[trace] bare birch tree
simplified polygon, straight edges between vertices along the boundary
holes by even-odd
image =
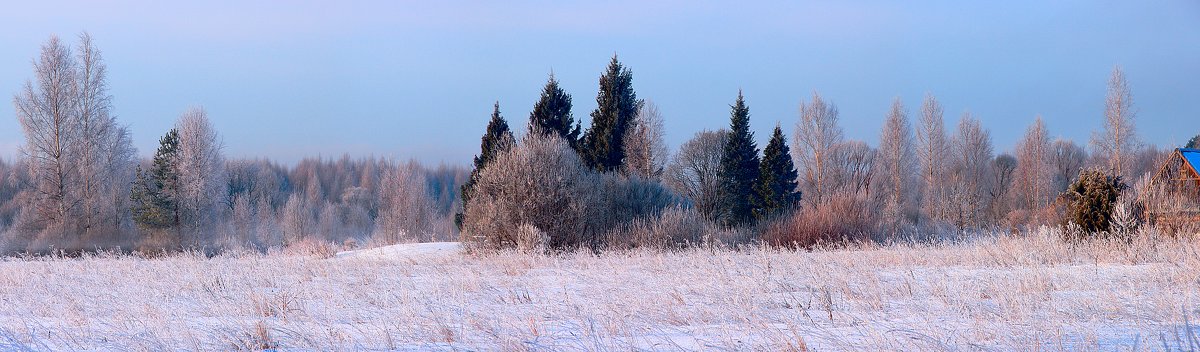
[[[664,130],[663,119],[656,104],[650,100],[645,100],[634,117],[634,122],[631,128],[626,131],[625,140],[625,161],[623,165],[624,170],[627,175],[640,177],[647,180],[658,181],[662,178],[663,171],[667,162],[668,148],[664,140]]]
[[[176,125],[179,132],[179,151],[177,165],[179,178],[180,206],[185,218],[181,220],[185,229],[192,231],[194,236],[207,236],[206,226],[215,223],[222,209],[220,201],[223,197],[227,185],[222,152],[223,145],[217,132],[208,119],[206,111],[201,106],[190,109],[181,116]],[[209,238],[193,237],[193,241],[203,241]]]
[[[35,80],[26,82],[22,90],[14,99],[17,118],[26,136],[26,144],[22,149],[22,154],[29,159],[32,197],[32,208],[41,228],[57,226],[59,239],[66,236],[66,223],[80,202],[73,186],[77,182],[78,164],[74,161],[77,153],[76,140],[79,136],[77,114],[76,65],[69,49],[56,37],[51,37],[42,47],[40,57],[34,64]]]
[[[293,193],[280,211],[279,218],[280,227],[282,234],[283,245],[290,245],[301,241],[307,238],[314,237],[317,225],[313,208],[303,196],[298,193]]]
[[[255,205],[254,217],[255,215],[255,234],[259,245],[263,247],[268,247],[282,244],[283,240],[279,222],[274,210],[268,199],[262,198]]]
[[[946,132],[944,126],[943,109],[932,94],[927,94],[922,105],[920,126],[917,132],[917,155],[920,165],[920,193],[922,214],[926,219],[945,220],[946,180],[946,164],[949,154]]]
[[[373,236],[373,240],[383,244],[426,241],[430,239],[430,224],[432,203],[426,193],[425,180],[413,164],[397,165],[384,173],[382,180],[379,215]]]
[[[1015,172],[1014,184],[1018,198],[1017,205],[1022,208],[1032,210],[1037,210],[1047,205],[1052,197],[1050,190],[1052,186],[1052,173],[1050,169],[1051,154],[1052,152],[1047,130],[1041,116],[1038,116],[1033,124],[1029,126],[1024,136],[1018,143],[1016,147],[1017,166]]]
[[[691,201],[695,209],[701,214],[711,220],[715,219],[716,212],[719,204],[720,182],[719,173],[728,131],[723,130],[698,132],[693,138],[682,145],[665,172],[664,183],[676,193]]]
[[[833,150],[843,139],[843,132],[838,123],[838,109],[832,104],[828,104],[814,91],[811,102],[800,104],[800,120],[797,124],[792,150],[798,163],[800,178],[799,182],[806,195],[804,199],[812,202],[819,203],[831,192],[829,181],[830,158]]]
[[[27,142],[23,151],[30,161],[32,200],[31,209],[40,232],[55,227],[59,245],[68,245],[63,241],[69,234],[97,244],[96,235],[116,235],[129,224],[128,203],[134,153],[128,130],[119,124],[111,113],[111,98],[107,90],[106,67],[90,36],[84,32],[81,37],[77,56],[56,37],[51,37],[43,46],[41,55],[34,65],[36,75],[13,100],[18,119],[24,130]]]
[[[981,123],[969,113],[964,113],[952,142],[952,164],[949,180],[951,196],[952,217],[959,228],[982,225],[988,204],[989,176],[993,154],[990,133],[982,127]]]
[[[1128,178],[1133,175],[1127,174],[1134,154],[1140,149],[1141,143],[1136,133],[1135,119],[1136,113],[1133,104],[1133,97],[1123,72],[1119,66],[1113,69],[1108,85],[1105,103],[1104,122],[1103,130],[1093,134],[1091,142],[1095,152],[1107,160],[1107,166],[1114,174]]]
[[[132,146],[129,131],[118,123],[110,111],[112,98],[107,89],[106,66],[90,35],[85,33],[80,36],[80,43],[77,58],[79,66],[76,83],[79,137],[78,143],[79,181],[77,188],[81,198],[80,231],[84,238],[90,238],[95,228],[103,226],[105,231],[117,232],[125,222],[129,187],[132,182],[135,150]]]
[[[345,231],[344,222],[345,217],[341,216],[337,205],[330,201],[323,201],[317,209],[317,224],[318,240],[336,242],[346,239],[344,236]]]
[[[896,97],[886,118],[880,137],[880,142],[875,162],[876,167],[881,171],[875,173],[880,176],[882,182],[877,182],[880,192],[876,195],[884,199],[884,218],[891,232],[897,232],[900,224],[910,213],[912,182],[915,172],[912,130],[904,106],[900,99]]]
[[[1076,177],[1084,166],[1088,158],[1086,150],[1084,148],[1070,140],[1058,138],[1053,143],[1050,158],[1051,168],[1053,171],[1053,194],[1056,195],[1066,190],[1067,188]]]
[[[856,140],[852,140],[835,144],[830,150],[826,172],[826,189],[828,193],[826,198],[830,198],[835,194],[850,196],[866,200],[871,196],[872,185],[875,180],[875,164],[877,160],[877,151],[864,142]]]
[[[990,164],[990,168],[987,174],[990,178],[988,183],[985,184],[988,197],[986,205],[987,213],[991,216],[983,221],[986,223],[992,223],[1005,217],[1012,209],[1012,202],[1010,197],[1012,186],[1018,166],[1017,158],[1007,153],[1002,153],[994,158]]]
[[[232,212],[230,218],[228,240],[238,245],[254,245],[258,244],[258,240],[257,229],[255,225],[255,210],[248,195],[237,195],[233,202]]]

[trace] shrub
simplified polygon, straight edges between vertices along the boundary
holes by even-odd
[[[843,192],[834,195],[823,201],[770,218],[761,225],[760,240],[769,245],[793,248],[809,248],[822,244],[862,240],[874,233],[877,227],[877,214],[868,211],[870,203],[866,197],[848,192]]]
[[[556,136],[531,135],[518,146],[502,153],[481,170],[466,212],[461,241],[469,247],[496,249],[512,248],[529,249],[540,243],[550,250],[568,250],[585,247],[597,250],[607,247],[609,240],[605,235],[612,229],[632,220],[658,213],[668,206],[679,203],[677,197],[658,183],[619,175],[614,173],[600,174],[588,168],[567,142]]]
[[[522,224],[517,228],[516,237],[516,249],[520,251],[531,252],[543,252],[547,250],[547,245],[549,238],[547,234],[531,224]]]
[[[331,258],[335,256],[339,249],[337,244],[313,238],[304,238],[289,244],[281,249],[282,253],[289,255],[308,256],[324,259]]]
[[[701,244],[705,241],[705,236],[713,226],[696,210],[679,206],[673,206],[663,210],[659,213],[633,220],[615,228],[610,233],[611,245],[616,247],[627,248],[682,249]]]
[[[1089,169],[1081,172],[1078,178],[1067,190],[1063,195],[1067,203],[1066,217],[1062,220],[1064,225],[1072,223],[1076,224],[1083,233],[1089,234],[1108,233],[1112,228],[1112,222],[1114,210],[1117,206],[1119,195],[1128,187],[1119,176],[1112,176],[1096,169]]]
[[[680,204],[681,200],[660,183],[646,180],[638,177],[628,177],[613,173],[602,175],[603,187],[591,190],[591,192],[597,192],[603,203],[601,207],[608,213],[601,218],[607,221],[604,228],[613,228],[636,220],[660,215],[667,207]]]
[[[1124,237],[1131,235],[1138,232],[1144,222],[1144,210],[1142,206],[1135,202],[1125,199],[1129,197],[1122,196],[1118,198],[1117,204],[1114,206],[1112,216],[1110,227],[1110,233]]]
[[[596,236],[598,226],[594,222],[595,217],[586,215],[604,211],[598,205],[594,190],[601,185],[598,175],[589,172],[579,157],[562,139],[532,137],[523,142],[521,146],[507,150],[481,170],[466,212],[460,239],[465,245],[496,249],[503,248],[516,248],[520,243],[520,228],[528,225],[549,237],[546,245],[551,248],[565,248],[581,246],[588,239]]]
[[[1035,229],[1043,225],[1050,225],[1061,222],[1065,215],[1065,207],[1062,201],[1057,201],[1038,209],[1017,209],[1010,211],[1000,223],[1000,227],[1015,232]]]

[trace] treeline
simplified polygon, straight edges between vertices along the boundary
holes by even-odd
[[[1088,148],[1068,139],[1053,138],[1044,120],[1038,115],[1011,152],[996,152],[989,130],[972,114],[966,111],[948,131],[941,102],[929,94],[913,112],[898,97],[886,113],[876,146],[844,137],[837,106],[816,93],[803,102],[790,139],[778,124],[761,150],[750,128],[750,107],[741,91],[731,102],[729,128],[698,132],[672,155],[663,141],[662,115],[652,102],[638,98],[632,87],[632,72],[614,57],[601,77],[590,127],[584,129],[571,113],[571,99],[552,74],[529,117],[524,137],[518,142],[496,104],[467,184],[463,186],[464,212],[457,215],[463,241],[481,248],[532,248],[555,249],[653,246],[673,248],[709,242],[732,244],[759,241],[782,246],[802,246],[847,240],[929,239],[987,230],[1009,231],[1040,225],[1067,225],[1097,234],[1110,231],[1109,220],[1118,203],[1133,209],[1132,184],[1147,182],[1147,174],[1166,153],[1137,139],[1131,94],[1121,69],[1115,68],[1109,82],[1103,130],[1095,132]]]
[[[112,97],[108,92],[106,67],[90,36],[83,34],[73,49],[54,36],[46,42],[34,64],[34,76],[14,98],[14,106],[27,140],[17,161],[0,161],[0,249],[7,253],[94,250],[220,250],[237,248],[263,250],[310,242],[371,242],[379,244],[452,238],[455,230],[451,220],[458,197],[458,186],[465,182],[467,169],[445,166],[430,168],[415,163],[376,158],[305,159],[290,168],[266,159],[225,159],[221,138],[202,107],[191,108],[181,115],[172,130],[165,132],[151,160],[138,160],[127,129],[112,114]]]
[[[1011,152],[996,152],[988,129],[973,114],[965,113],[948,129],[941,103],[930,94],[914,109],[897,98],[887,112],[876,145],[844,137],[837,106],[816,93],[802,102],[793,128],[777,124],[761,149],[751,129],[751,101],[740,92],[731,98],[729,127],[699,132],[672,153],[664,140],[663,114],[653,102],[636,96],[632,71],[614,56],[598,80],[597,108],[589,113],[588,127],[572,113],[572,98],[551,74],[523,129],[513,131],[496,102],[471,169],[443,166],[432,168],[411,162],[374,158],[306,159],[289,168],[266,159],[226,159],[220,137],[202,107],[190,108],[162,138],[151,159],[138,160],[127,128],[114,118],[103,59],[86,33],[74,49],[51,37],[34,63],[34,76],[13,99],[26,140],[19,159],[0,162],[0,248],[7,252],[110,249],[168,250],[245,248],[263,251],[303,243],[388,243],[458,238],[475,248],[592,249],[643,247],[676,248],[706,243],[738,244],[758,241],[781,246],[808,246],[827,241],[940,237],[993,229],[1010,230],[1044,224],[1072,224],[1083,231],[1104,232],[1112,229],[1111,214],[1134,208],[1129,201],[1164,152],[1137,140],[1132,95],[1121,70],[1114,68],[1105,102],[1104,128],[1086,145],[1052,136],[1047,124],[1038,116]]]

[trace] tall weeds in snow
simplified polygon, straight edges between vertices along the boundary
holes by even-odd
[[[288,350],[526,350],[622,350],[651,349],[784,350],[803,347],[815,350],[1151,350],[1189,346],[1200,289],[1200,240],[1195,236],[1162,236],[1143,228],[1127,242],[1113,238],[1071,243],[1053,226],[1017,234],[985,233],[964,241],[879,245],[870,241],[801,251],[759,246],[731,250],[713,246],[666,251],[643,247],[597,254],[584,251],[540,255],[504,249],[481,255],[440,255],[392,258],[375,256],[320,259],[321,255],[264,255],[253,252],[207,257],[199,253],[179,254],[152,259],[108,254],[78,258],[48,257],[8,258],[0,267],[0,349],[23,350],[247,350],[265,348]]]

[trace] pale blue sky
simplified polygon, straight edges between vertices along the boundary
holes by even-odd
[[[60,2],[22,1],[6,5],[0,16],[0,94],[7,103],[31,73],[40,44],[54,33],[71,41],[85,29],[93,35],[106,58],[116,114],[131,127],[141,155],[151,155],[159,137],[188,106],[203,105],[224,137],[229,157],[271,157],[288,163],[309,155],[380,155],[465,165],[474,153],[495,99],[515,129],[521,129],[551,69],[575,100],[574,116],[585,119],[594,107],[598,76],[614,52],[633,70],[637,95],[656,101],[665,117],[669,144],[676,147],[698,130],[724,127],[738,89],[744,89],[760,144],[778,120],[791,135],[799,104],[815,90],[838,105],[847,136],[876,144],[883,117],[894,97],[902,98],[915,118],[922,96],[930,91],[944,103],[949,128],[968,109],[991,129],[998,150],[1009,149],[1037,113],[1043,115],[1052,134],[1084,143],[1100,125],[1106,80],[1114,64],[1123,66],[1134,92],[1142,138],[1160,146],[1179,144],[1200,131],[1200,59],[1200,1],[1067,1],[797,2],[623,1],[588,2],[493,2],[426,1],[412,2],[205,1],[190,5],[169,1]],[[24,140],[9,103],[0,108],[0,156],[11,157]]]

